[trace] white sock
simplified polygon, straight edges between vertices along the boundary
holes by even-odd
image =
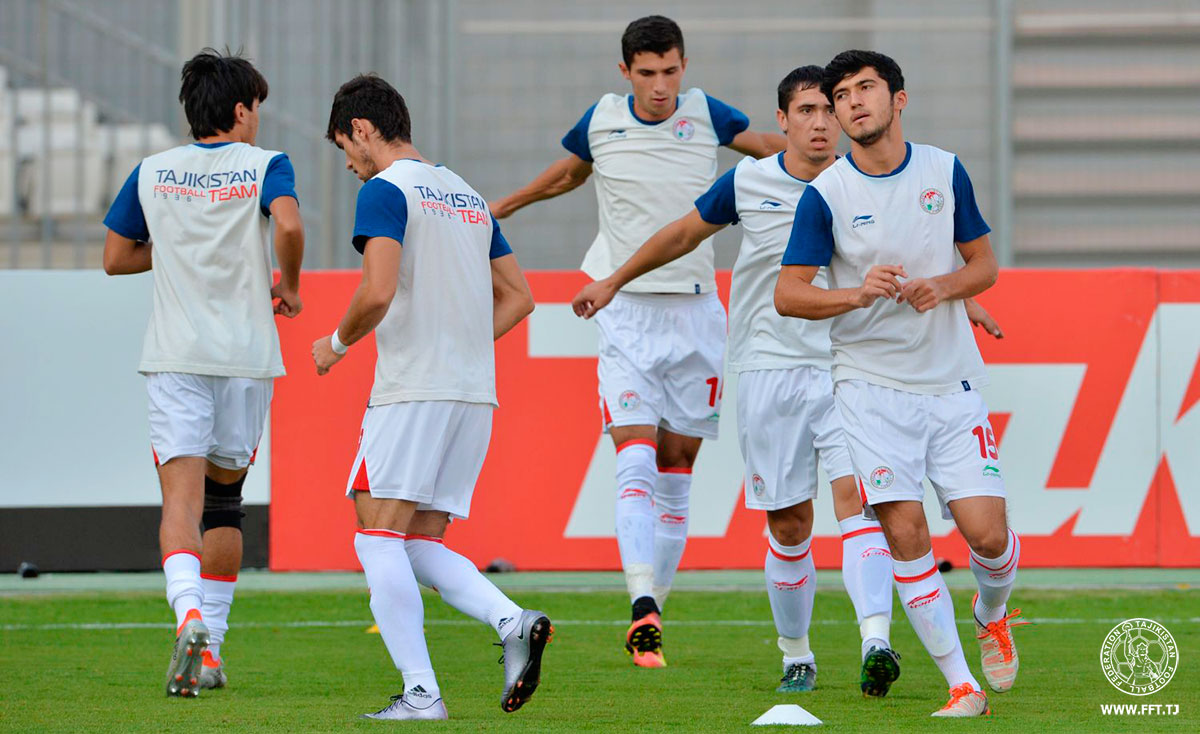
[[[193,609],[200,610],[203,606],[204,592],[200,576],[201,561],[199,555],[191,551],[177,550],[169,553],[164,557],[162,563],[166,581],[166,596],[175,613],[178,626],[182,626],[187,613]]]
[[[999,620],[1007,613],[1006,604],[1014,584],[1020,556],[1020,539],[1010,527],[1009,532],[1009,541],[1005,550],[998,558],[992,559],[981,557],[971,549],[969,557],[969,564],[976,578],[979,592],[973,611],[976,618],[985,625]]]
[[[654,494],[656,517],[654,547],[653,582],[652,593],[661,610],[670,589],[686,545],[689,514],[689,497],[693,471],[689,468],[660,468]]]
[[[888,648],[892,609],[892,560],[889,548],[879,523],[857,515],[838,522],[843,544],[842,576],[844,585],[853,604],[862,637],[862,656],[873,647]]]
[[[808,636],[800,638],[789,638],[781,636],[777,638],[777,645],[783,653],[782,666],[785,673],[790,665],[807,663],[815,666],[815,657],[810,648]]]
[[[492,626],[502,641],[515,627],[522,610],[483,575],[470,560],[446,547],[442,539],[408,534],[405,546],[416,580],[421,584],[439,592],[445,602],[466,615]]]
[[[413,573],[405,546],[403,534],[388,529],[367,529],[356,532],[354,542],[355,550],[364,570],[371,596],[370,607],[386,647],[396,667],[403,674],[405,691],[419,686],[435,699],[440,695],[423,633],[423,605],[418,585]]]
[[[955,624],[953,605],[947,588],[930,551],[922,558],[912,561],[893,560],[896,587],[908,617],[916,633],[944,676],[950,689],[969,682],[977,692],[982,690],[967,666]]]
[[[220,660],[220,647],[224,640],[228,627],[228,618],[233,600],[237,576],[220,576],[208,574],[201,574],[201,580],[204,593],[202,611],[202,615],[210,634],[210,641],[207,649],[215,659]]]
[[[816,584],[815,567],[810,549],[812,536],[795,546],[783,546],[772,536],[768,535],[769,548],[764,565],[767,590],[776,628],[781,640],[780,645],[786,655],[788,650],[783,647],[783,639],[798,641],[803,640],[803,649],[807,649],[807,639],[812,616]],[[795,660],[795,662],[811,662],[811,660]]]
[[[658,475],[656,460],[656,445],[651,440],[635,439],[617,446],[617,470],[616,531],[622,563],[631,600],[652,595],[655,534],[655,522],[653,492]]]

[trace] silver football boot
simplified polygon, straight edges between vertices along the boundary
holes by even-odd
[[[203,654],[206,650],[209,642],[209,630],[199,616],[186,619],[176,639],[173,654],[168,668],[166,682],[166,696],[198,697],[200,689],[199,682]]]
[[[540,611],[523,610],[515,627],[502,642],[505,684],[501,700],[502,711],[515,712],[533,695],[540,681],[540,670],[543,651],[553,635],[553,627],[548,617]]]
[[[378,720],[447,720],[449,716],[443,701],[440,697],[434,698],[420,686],[416,686],[405,693],[392,696],[390,705],[374,713],[361,714],[360,718]]]

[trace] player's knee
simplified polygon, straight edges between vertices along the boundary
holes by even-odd
[[[998,527],[994,528],[990,527],[981,532],[972,533],[972,537],[965,538],[976,555],[985,558],[998,558],[1006,552],[1008,543],[1008,532],[1006,527]]]
[[[810,536],[812,531],[812,514],[797,511],[798,508],[793,507],[782,510],[767,512],[769,532],[774,539],[782,545],[791,546],[800,544]]]
[[[242,519],[245,515],[242,509],[242,489],[245,479],[245,474],[231,483],[221,483],[209,477],[205,478],[205,493],[202,523],[206,531],[222,527],[229,527],[242,530]]]

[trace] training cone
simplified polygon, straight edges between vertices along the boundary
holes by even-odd
[[[368,628],[364,631],[368,634],[380,634],[380,631],[378,625],[373,625]]]
[[[760,726],[768,725],[784,725],[807,726],[821,725],[822,721],[800,706],[793,704],[786,704],[774,706],[751,723]]]

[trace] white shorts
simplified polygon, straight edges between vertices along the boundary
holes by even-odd
[[[864,503],[870,505],[903,500],[923,501],[923,478],[928,477],[938,496],[944,519],[953,519],[947,504],[958,499],[977,496],[1006,497],[994,436],[985,403],[976,389],[942,395],[924,395],[897,390],[857,380],[847,380],[836,383],[835,395]]]
[[[660,426],[680,435],[717,439],[721,399],[727,317],[716,293],[696,295],[618,293],[608,307],[597,313],[594,319],[600,331],[598,370],[600,406],[604,428],[638,425]]]
[[[367,408],[360,433],[358,450],[347,485],[346,496],[353,497],[354,491],[369,491],[372,497],[418,502],[418,510],[444,511],[456,518],[468,518],[473,491],[485,458],[491,434],[493,405],[455,401],[412,401],[386,404]]]
[[[223,377],[182,373],[146,373],[149,402],[150,437],[156,465],[178,457],[204,457],[217,466],[233,470],[245,468],[253,462],[273,393],[273,378]]]
[[[835,403],[830,371],[810,366],[789,369],[759,370],[740,373],[738,378],[737,409],[739,442],[745,463],[745,503],[749,509],[778,510],[816,498],[818,458],[830,480],[854,474]]]

